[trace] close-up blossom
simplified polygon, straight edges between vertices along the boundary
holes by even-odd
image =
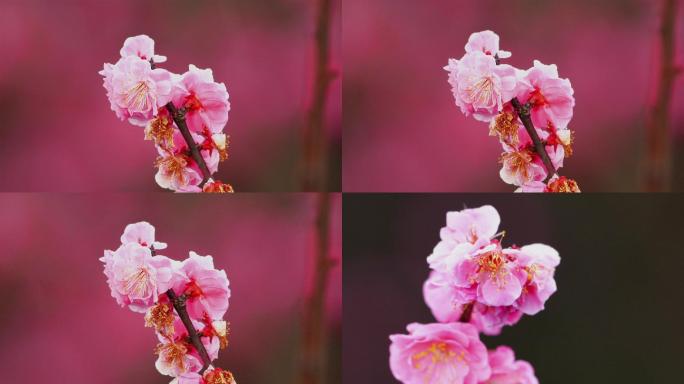
[[[455,322],[444,324],[437,323],[429,324],[412,323],[407,326],[408,334],[398,334],[390,336],[390,368],[395,378],[403,383],[412,384],[439,384],[443,383],[464,384],[477,384],[489,378],[491,371],[488,363],[486,346],[480,341],[476,328],[469,324]]]
[[[491,374],[490,378],[481,384],[539,384],[535,375],[533,367],[527,362],[522,360],[515,360],[515,356],[514,352],[511,348],[504,346],[500,346],[493,350],[488,351],[489,364],[491,368]]]

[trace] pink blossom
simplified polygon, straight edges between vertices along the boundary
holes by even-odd
[[[497,56],[500,58],[508,58],[512,56],[510,52],[499,49],[499,36],[491,30],[486,30],[484,31],[471,34],[465,47],[465,52],[471,52],[478,51],[491,56]]]
[[[503,104],[509,101],[515,96],[517,81],[516,69],[509,65],[497,65],[494,58],[479,51],[474,51],[465,54],[461,60],[449,59],[448,65],[443,68],[449,72],[448,81],[451,85],[456,104],[466,116],[472,115],[478,120],[488,122],[502,110]]]
[[[479,302],[489,306],[508,306],[513,304],[521,295],[524,279],[519,272],[517,262],[510,249],[502,249],[498,241],[494,240],[490,244],[473,252],[456,255],[458,259],[453,274],[453,283]]]
[[[469,323],[475,326],[479,331],[489,335],[498,335],[501,331],[502,327],[506,325],[513,325],[519,321],[523,313],[513,306],[489,306],[475,301],[459,287],[453,284],[448,275],[433,271],[425,283],[423,289],[425,302],[431,310],[434,316],[439,322],[446,323],[459,321],[467,305],[473,305]]]
[[[465,209],[461,211],[447,212],[446,226],[440,230],[440,241],[435,247],[432,253],[427,259],[429,264],[432,269],[445,271],[451,268],[449,256],[457,247],[463,248],[467,250],[488,243],[491,238],[496,234],[500,221],[500,216],[494,207],[488,205],[477,208],[471,209]]]
[[[172,275],[172,265],[171,260],[163,256],[152,256],[150,249],[135,242],[124,244],[114,252],[107,250],[101,260],[105,265],[104,271],[113,296],[121,306],[128,306],[133,312],[145,313],[147,309],[158,301],[158,297],[169,289]]]
[[[155,63],[161,63],[167,60],[166,56],[156,55],[154,53],[154,45],[155,43],[153,39],[146,35],[139,35],[132,37],[128,37],[125,41],[123,46],[120,51],[121,57],[135,56],[147,61],[151,60]]]
[[[168,245],[165,243],[155,241],[155,228],[148,222],[143,221],[136,223],[127,225],[121,238],[122,244],[133,243],[137,243],[145,247],[154,247],[155,250],[165,249]]]
[[[538,384],[538,380],[535,375],[533,367],[528,362],[521,360],[516,361],[513,350],[505,346],[500,346],[495,350],[488,352],[488,358],[491,369],[491,377],[481,384]]]
[[[447,324],[434,323],[430,324],[424,324],[414,323],[407,326],[408,334],[397,334],[390,336],[390,368],[395,378],[403,383],[412,384],[434,384],[439,383],[462,384],[476,384],[488,378],[490,374],[486,348],[480,340],[476,328],[469,324],[455,322]]]
[[[521,295],[516,301],[515,306],[527,315],[533,315],[544,309],[544,304],[557,289],[556,283],[554,278],[555,268],[559,265],[560,261],[559,253],[553,248],[547,245],[541,244],[532,244],[523,247],[515,251],[519,266],[524,271],[525,277],[524,288]]]
[[[173,103],[179,108],[185,108],[187,121],[189,129],[195,132],[202,132],[206,128],[213,133],[221,133],[228,120],[228,114],[230,107],[229,96],[224,83],[215,83],[211,69],[200,69],[193,65],[189,65],[189,70],[182,75],[173,92]]]
[[[185,294],[188,299],[187,302],[188,313],[195,319],[203,319],[207,315],[212,319],[221,319],[228,309],[230,296],[229,281],[224,270],[215,270],[212,256],[200,256],[194,252],[190,252],[189,257],[183,261],[179,271],[181,275],[174,279],[173,288],[177,294]]]
[[[548,174],[547,170],[541,158],[535,150],[533,142],[525,128],[520,127],[518,131],[517,144],[514,148],[508,143],[502,143],[504,152],[501,156],[500,161],[502,165],[500,172],[500,176],[503,181],[509,184],[520,186],[526,185],[526,189],[533,189],[540,186],[534,182],[544,181]],[[555,144],[545,145],[546,152],[550,159],[552,164],[556,170],[560,169],[563,165],[565,154],[564,146]],[[545,130],[536,129],[536,131],[542,141],[547,140],[552,133]]]
[[[158,112],[158,108],[169,102],[171,95],[171,74],[163,69],[152,69],[149,62],[136,56],[128,56],[122,58],[114,65],[106,63],[103,70],[99,72],[104,78],[104,84],[112,109],[121,120],[127,119],[132,125],[145,126]]]
[[[527,71],[521,80],[517,96],[520,102],[524,104],[529,102],[532,106],[531,113],[532,121],[536,128],[545,129],[550,122],[559,129],[566,129],[573,115],[575,100],[573,96],[574,91],[569,80],[558,77],[557,65],[545,65],[535,59],[534,66]]]
[[[174,321],[174,331],[172,336],[157,334],[160,343],[155,350],[158,356],[155,366],[161,374],[176,377],[193,372],[199,372],[203,365],[202,360],[198,352],[188,339],[188,332],[180,318],[176,317]],[[200,339],[212,361],[218,357],[219,343],[217,339],[211,340],[205,336]],[[202,324],[193,321],[193,326],[197,329]]]

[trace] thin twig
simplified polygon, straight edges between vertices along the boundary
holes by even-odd
[[[325,345],[326,338],[325,331],[325,301],[330,271],[334,263],[329,254],[330,212],[330,194],[326,192],[318,193],[317,211],[315,224],[316,244],[315,262],[312,283],[307,298],[303,328],[301,378],[301,384],[316,384],[324,382],[323,377],[326,368]]]
[[[190,150],[192,157],[199,167],[203,175],[203,179],[199,185],[201,189],[211,176],[211,174],[203,158],[199,149],[190,132],[185,119],[185,109],[177,109],[173,102],[169,102],[166,106],[180,131]]]
[[[659,41],[661,46],[660,69],[660,75],[654,103],[651,107],[647,137],[646,172],[644,182],[644,190],[652,192],[667,191],[670,187],[670,147],[668,139],[668,118],[671,104],[675,78],[679,71],[675,62],[675,41],[677,6],[677,0],[664,0],[662,9]]]
[[[186,302],[186,297],[183,295],[177,296],[173,289],[169,289],[166,293],[184,325],[187,329],[190,341],[198,352],[203,362],[203,366],[199,373],[201,376],[211,364],[211,360],[202,342],[197,330],[194,327],[187,311]]]
[[[474,306],[474,302],[469,302],[471,303],[464,304],[462,313],[458,321],[466,323],[470,322]]]
[[[332,5],[332,0],[319,0],[318,5],[315,38],[315,76],[312,95],[312,103],[309,110],[308,120],[304,131],[303,150],[303,164],[302,185],[303,191],[318,191],[327,190],[327,146],[324,122],[325,118],[325,109],[329,86],[334,76],[333,72],[330,68],[330,36]]]
[[[530,137],[532,139],[536,153],[540,156],[547,171],[547,176],[543,183],[546,183],[553,177],[556,172],[556,170],[552,163],[543,143],[542,142],[531,120],[529,108],[528,106],[523,106],[517,98],[513,98],[511,102]]]

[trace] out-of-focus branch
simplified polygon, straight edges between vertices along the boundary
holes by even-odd
[[[670,189],[670,147],[668,131],[668,120],[674,86],[674,82],[679,70],[675,62],[675,45],[676,21],[678,0],[664,0],[661,16],[661,23],[659,36],[660,48],[660,69],[657,88],[654,101],[651,107],[647,135],[646,166],[644,184],[644,190],[651,192],[662,192]]]
[[[330,258],[329,250],[330,217],[331,195],[327,192],[317,193],[317,210],[315,224],[316,244],[314,265],[310,290],[307,295],[303,325],[303,336],[301,350],[301,365],[300,384],[318,384],[324,382],[324,375],[327,364],[326,352],[325,311],[325,301],[329,278],[330,270],[334,265],[334,261]]]
[[[303,134],[303,151],[302,190],[307,191],[320,191],[327,190],[327,169],[328,165],[327,156],[327,142],[325,126],[325,108],[328,95],[329,86],[334,77],[334,73],[330,67],[330,38],[332,7],[332,0],[318,0],[315,39],[315,76],[312,93],[312,99],[307,122]]]

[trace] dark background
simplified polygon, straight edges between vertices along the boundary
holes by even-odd
[[[422,285],[429,272],[426,259],[439,239],[439,229],[445,225],[447,211],[490,204],[497,208],[502,218],[501,230],[506,230],[505,246],[538,242],[553,246],[560,252],[561,263],[556,272],[558,290],[548,301],[545,310],[534,316],[524,316],[517,325],[504,328],[500,336],[482,338],[490,350],[501,344],[510,346],[516,351],[516,358],[530,361],[541,383],[655,383],[672,382],[681,376],[681,357],[684,291],[684,260],[680,240],[683,236],[684,195],[623,195],[541,196],[468,194],[416,195],[370,195],[350,194],[343,197],[345,268],[343,280],[344,309],[343,362],[344,382],[359,384],[395,383],[389,368],[389,334],[405,333],[405,326],[412,322],[435,322],[423,300]]]

